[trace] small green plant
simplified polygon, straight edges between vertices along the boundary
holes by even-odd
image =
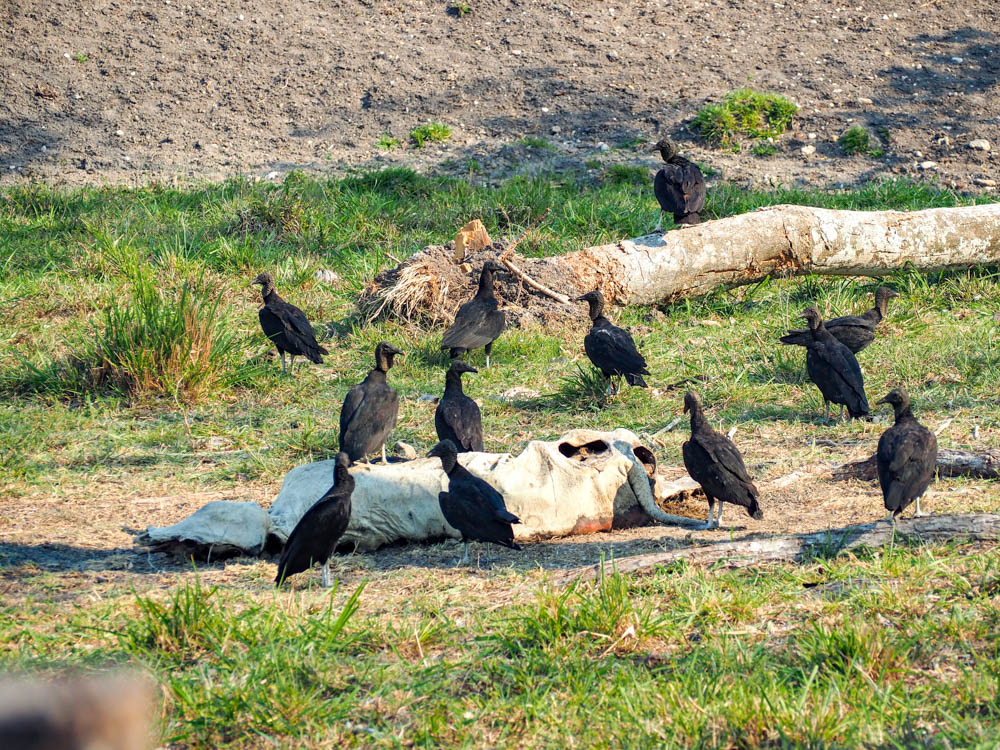
[[[724,147],[737,148],[740,138],[755,140],[779,137],[791,122],[798,109],[797,105],[785,97],[777,94],[759,92],[749,88],[743,88],[726,95],[721,104],[705,105],[695,116],[693,127],[708,141]]]
[[[382,136],[377,143],[377,147],[383,150],[390,151],[395,149],[401,146],[401,140],[387,134]]]
[[[753,146],[750,151],[753,155],[765,157],[767,156],[771,156],[777,153],[777,147],[772,142],[766,141],[760,141]]]
[[[554,150],[557,148],[547,141],[544,137],[534,136],[525,136],[518,141],[519,145],[527,147],[549,150]]]
[[[616,144],[616,148],[621,149],[632,149],[649,143],[647,139],[637,135],[627,137],[621,140]]]
[[[424,143],[431,142],[443,142],[448,140],[451,136],[451,128],[444,124],[439,122],[433,122],[413,128],[410,132],[410,137],[415,143],[417,148],[423,147]]]
[[[74,60],[79,63],[86,63],[89,59],[89,54],[82,52],[78,52],[73,55]]]
[[[589,159],[584,162],[585,166],[589,169],[601,169],[601,164],[600,160],[596,159]]]
[[[450,4],[447,10],[454,16],[461,18],[471,13],[473,8],[467,3],[463,1]]]
[[[839,137],[838,142],[846,155],[854,155],[869,152],[870,138],[868,131],[862,125],[853,125]]]

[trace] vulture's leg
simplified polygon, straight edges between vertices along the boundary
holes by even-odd
[[[330,564],[328,559],[324,564],[322,568],[321,574],[322,578],[322,584],[324,588],[330,588],[332,584],[330,577]]]
[[[663,210],[661,209],[659,213],[659,217],[658,222],[656,226],[653,231],[663,233]]]
[[[489,342],[484,346],[486,366],[488,368],[490,365],[490,356],[493,344],[493,342]]]
[[[286,367],[285,352],[279,349],[279,353],[281,358],[282,368],[282,372],[285,373],[287,372]]]
[[[825,422],[828,423],[830,422],[830,413],[829,402],[824,398],[825,412]]]
[[[921,511],[920,504],[920,497],[915,498],[915,507],[914,518],[919,517],[927,515]]]
[[[469,542],[463,539],[464,553],[462,559],[458,563],[458,565],[468,564],[470,562],[469,551]]]
[[[713,529],[713,519],[715,507],[716,502],[714,498],[706,493],[707,498],[709,503],[709,507],[708,518],[705,524],[702,528],[705,529]]]
[[[289,368],[289,372],[290,374],[293,372],[294,368],[294,359],[296,355],[292,354],[290,356]]]
[[[715,529],[721,528],[721,521],[724,504],[722,500],[718,500],[717,503],[718,508],[715,523]]]
[[[386,452],[385,443],[382,444],[381,452],[383,464],[388,464],[387,459]]]

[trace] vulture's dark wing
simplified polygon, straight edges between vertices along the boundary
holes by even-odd
[[[443,426],[450,430],[451,434],[444,434],[439,430],[439,439],[451,439],[455,441],[461,451],[483,451],[483,435],[480,410],[474,401],[470,398],[451,398],[445,397],[439,402],[435,415],[436,421],[440,420]]]
[[[862,403],[867,404],[867,399],[864,391],[862,374],[857,360],[851,355],[850,350],[839,342],[831,342],[821,341],[815,346],[810,348],[819,359],[827,372],[838,381],[846,394],[852,391]]]
[[[476,297],[460,307],[453,324],[443,335],[441,348],[478,349],[497,339],[505,328],[505,313],[498,309],[498,301],[494,298],[484,298]]]
[[[650,374],[644,357],[639,353],[632,337],[627,331],[614,325],[609,324],[602,326],[593,326],[584,341],[585,351],[593,363],[604,372],[616,374]]]
[[[699,213],[703,207],[706,194],[703,175],[695,164],[686,161],[681,164],[668,163],[661,168],[654,179],[654,192],[663,210],[675,214]]]

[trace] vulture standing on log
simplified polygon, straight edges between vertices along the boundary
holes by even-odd
[[[697,165],[679,155],[677,145],[669,139],[662,139],[650,148],[659,151],[665,164],[657,173],[654,180],[654,192],[661,208],[660,219],[654,231],[662,231],[663,212],[671,213],[677,225],[693,225],[701,222],[700,214],[704,205],[706,194],[706,188],[703,175]]]
[[[347,394],[340,415],[339,449],[348,454],[352,463],[365,457],[381,448],[383,463],[387,463],[385,448],[386,438],[396,424],[398,412],[398,394],[386,381],[387,372],[393,365],[393,357],[404,353],[384,341],[376,346],[375,352],[376,366],[361,383],[357,385]]]
[[[749,515],[756,520],[762,520],[763,514],[758,502],[759,493],[749,476],[739,450],[729,438],[715,431],[706,420],[699,397],[690,391],[684,396],[684,411],[691,414],[691,438],[682,445],[682,453],[685,466],[690,476],[700,484],[709,502],[709,514],[705,529],[719,528],[724,501],[744,507]],[[712,520],[717,501],[718,505],[717,516]]]
[[[813,306],[806,309],[802,315],[808,322],[813,339],[808,345],[806,361],[808,375],[822,393],[824,400],[826,421],[830,421],[829,406],[831,402],[845,406],[851,418],[859,418],[868,414],[870,410],[865,393],[862,373],[856,358],[849,348],[840,342],[825,328],[818,309]]]
[[[902,388],[896,388],[876,403],[890,403],[894,409],[895,423],[881,435],[876,454],[879,480],[883,495],[885,507],[893,522],[911,502],[915,502],[915,516],[923,515],[920,509],[920,496],[925,492],[934,473],[937,455],[937,440],[935,434],[918,422],[914,417],[907,392]]]
[[[494,293],[494,274],[504,268],[494,260],[489,260],[484,263],[480,276],[478,290],[474,297],[460,307],[452,325],[443,335],[441,348],[450,350],[449,355],[453,359],[472,349],[484,347],[487,368],[490,361],[490,355],[494,341],[503,333],[506,323],[505,314],[500,308]]]
[[[355,485],[354,480],[348,469],[350,458],[345,452],[339,452],[336,458],[334,470],[334,485],[314,504],[309,508],[299,521],[288,538],[279,562],[275,584],[280,585],[287,577],[310,569],[314,563],[322,562],[322,585],[327,588],[331,585],[330,579],[329,560],[340,538],[348,527],[351,513],[351,497]]]
[[[461,360],[454,360],[446,374],[444,394],[438,403],[435,413],[435,427],[439,441],[450,440],[456,445],[459,452],[483,452],[483,434],[480,408],[473,399],[464,394],[461,377],[463,373],[477,373],[478,370]]]
[[[291,373],[295,357],[301,355],[316,363],[322,363],[322,355],[329,354],[327,350],[318,344],[313,328],[304,314],[299,308],[285,301],[277,294],[273,278],[270,274],[265,272],[260,274],[252,283],[261,285],[264,305],[259,311],[259,318],[262,330],[277,348],[281,357],[282,371],[286,372],[285,353],[288,352],[291,358],[287,371]]]
[[[876,326],[886,317],[888,301],[900,295],[887,287],[879,287],[875,294],[875,307],[859,316],[842,316],[824,322],[824,327],[838,340],[845,345],[855,354],[867,347],[874,339]],[[788,345],[808,346],[813,340],[811,332],[807,330],[789,329],[788,334],[780,338],[781,343]]]
[[[586,301],[589,305],[589,316],[593,324],[584,340],[584,345],[587,356],[609,381],[609,393],[617,393],[618,387],[612,387],[613,378],[622,377],[632,386],[648,387],[642,376],[650,374],[644,357],[639,353],[631,336],[627,331],[612,324],[603,314],[605,302],[602,292],[595,290],[577,298],[576,301]]]
[[[443,468],[448,477],[448,491],[439,493],[440,508],[445,519],[450,525],[461,533],[464,546],[464,555],[459,564],[469,562],[469,541],[490,542],[516,550],[522,549],[514,541],[512,524],[520,522],[519,518],[507,510],[502,495],[488,483],[472,474],[457,462],[457,446],[449,439],[438,443],[429,453],[428,457],[440,457]]]

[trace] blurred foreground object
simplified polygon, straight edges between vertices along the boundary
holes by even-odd
[[[70,677],[47,680],[25,676],[0,676],[0,748],[7,750],[139,750],[150,747],[150,729],[154,696],[150,683],[136,674],[118,673],[88,677]]]

